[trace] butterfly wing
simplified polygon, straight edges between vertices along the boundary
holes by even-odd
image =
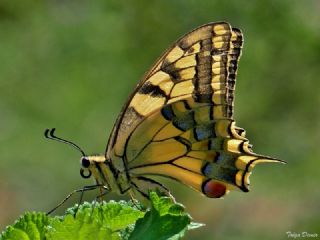
[[[117,167],[126,171],[134,186],[138,189],[142,177],[156,175],[171,178],[191,187],[209,197],[221,197],[232,188],[237,187],[247,192],[249,183],[248,177],[255,163],[267,161],[278,161],[272,158],[260,156],[252,152],[245,135],[244,130],[235,126],[233,119],[233,113],[235,82],[237,67],[243,41],[241,31],[232,27],[227,23],[221,22],[204,25],[187,34],[177,41],[157,62],[137,87],[118,119],[108,143],[106,157],[112,160]]]
[[[229,109],[227,114],[226,106],[222,115],[232,117],[233,106],[233,93],[235,77],[235,72],[237,68],[237,60],[240,55],[240,51],[242,43],[242,35],[239,30],[234,30],[237,36],[232,40],[236,46],[232,51],[230,48],[230,42],[232,30],[229,24],[225,23],[212,23],[200,27],[182,37],[170,48],[166,52],[157,62],[138,85],[122,110],[117,120],[108,143],[106,153],[107,157],[112,152],[119,156],[123,155],[125,145],[124,143],[129,135],[140,122],[154,111],[160,110],[167,103],[171,103],[182,98],[186,98],[192,94],[198,98],[207,96],[212,90],[210,86],[211,82],[216,89],[225,89],[224,85],[226,85],[228,72],[227,66],[219,66],[226,65],[227,55],[231,55],[228,64],[232,65],[230,75],[230,85],[233,84],[233,88],[230,88]],[[219,93],[221,98],[227,97],[223,93],[217,91],[215,95],[216,100]],[[203,64],[206,58],[208,62]],[[201,84],[206,80],[207,84]],[[197,64],[197,60],[202,61]]]

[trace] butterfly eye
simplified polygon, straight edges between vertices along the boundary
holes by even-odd
[[[81,164],[84,168],[88,168],[90,165],[90,161],[86,158],[82,158],[81,163]]]

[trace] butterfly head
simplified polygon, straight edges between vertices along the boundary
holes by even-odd
[[[90,169],[91,164],[92,164],[88,156],[83,156],[80,161],[82,167],[81,167],[80,171],[80,175],[84,178],[90,178],[92,174],[92,171]],[[85,172],[86,171],[89,173],[85,174]]]
[[[97,163],[101,163],[105,162],[106,159],[104,155],[92,155],[90,156],[85,156],[81,157],[80,162],[81,165],[80,174],[83,178],[90,178],[92,174],[96,168]],[[85,173],[86,172],[88,173]]]

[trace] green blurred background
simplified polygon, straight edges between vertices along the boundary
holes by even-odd
[[[88,153],[103,153],[109,134],[121,107],[138,81],[162,52],[179,37],[199,25],[214,21],[228,21],[235,27],[241,28],[246,38],[238,73],[235,116],[238,126],[244,127],[256,152],[281,158],[289,162],[286,166],[269,164],[258,166],[251,177],[252,188],[250,193],[232,192],[223,200],[207,199],[187,188],[176,184],[169,185],[177,199],[185,205],[195,221],[206,223],[206,227],[189,233],[185,239],[288,239],[286,231],[316,233],[320,239],[320,149],[319,145],[320,139],[320,65],[320,1],[283,0],[239,1],[193,0],[158,1],[142,0],[137,1],[95,0],[50,1],[0,0],[0,231],[25,211],[46,211],[51,209],[72,190],[92,183],[79,176],[79,153],[69,147],[44,140],[43,133],[45,128],[56,127],[58,135],[75,141]],[[75,197],[63,207],[71,206],[79,197]],[[87,194],[85,199],[90,200],[94,195]],[[64,212],[62,207],[57,214]]]

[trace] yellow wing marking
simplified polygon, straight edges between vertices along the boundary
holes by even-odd
[[[205,160],[209,161],[213,161],[217,155],[217,152],[212,150],[207,150],[208,146],[208,142],[205,147],[206,148],[205,150],[203,145],[201,151],[197,150],[194,150],[194,143],[192,146],[192,151],[188,152],[187,156],[189,156],[193,158]]]
[[[212,81],[211,86],[214,91],[214,92],[218,91],[222,89],[225,89],[225,83],[217,82],[213,82]]]
[[[167,95],[169,95],[172,88],[174,84],[171,79],[170,75],[162,71],[160,71],[151,76],[148,80],[152,85],[156,85],[160,87],[166,94]]]
[[[177,102],[181,100],[183,100],[191,96],[189,95],[191,94],[185,94],[187,95],[182,95],[175,97],[170,98],[167,103],[167,104],[171,104]]]
[[[194,66],[198,63],[196,63],[196,59],[195,55],[191,55],[184,57],[179,59],[179,60],[175,62],[174,66],[176,69],[180,69],[189,67]]]
[[[137,127],[130,137],[130,139],[134,139],[134,141],[130,141],[130,145],[129,143],[126,150],[128,160],[129,159],[133,159],[142,149],[144,145],[145,147],[150,141],[160,130],[161,129],[170,124],[168,123],[171,123],[162,117],[158,117],[157,114],[154,114],[149,117],[143,120],[143,122],[137,126]]]
[[[155,175],[169,177],[178,181],[198,191],[199,192],[201,192],[201,187],[203,182],[205,181],[206,177],[200,174],[195,173],[173,165],[169,164],[163,164],[159,165],[148,166],[141,168],[131,169],[130,172],[133,176],[136,175]]]
[[[179,47],[180,46],[176,46],[174,47],[173,47],[166,57],[165,57],[168,62],[174,62],[181,58],[184,54],[186,52]]]
[[[191,95],[194,89],[194,86],[191,80],[187,80],[189,81],[185,81],[177,83],[173,88],[171,93],[170,95],[173,99],[173,97],[177,97],[183,95]]]
[[[184,114],[186,112],[190,111],[190,109],[187,109],[186,107],[188,104],[190,108],[190,106],[189,103],[186,101],[178,101],[180,102],[176,102],[172,105],[173,113],[174,111],[175,115]]]
[[[184,56],[195,55],[195,54],[200,52],[200,49],[201,47],[199,42],[196,42],[198,43],[192,45],[185,53]]]
[[[240,187],[244,184],[245,189],[248,189],[250,184],[249,176],[251,175],[251,172],[246,172],[241,170],[237,172],[236,177],[236,185]]]
[[[231,137],[229,131],[230,128],[232,129],[234,126],[233,122],[230,120],[229,120],[225,119],[227,120],[223,120],[217,121],[217,123],[215,125],[215,131],[218,137],[229,138]],[[229,127],[230,125],[231,127]]]
[[[183,69],[177,73],[179,74],[178,78],[180,79],[180,81],[191,79],[194,78],[196,72],[194,67],[191,67]]]
[[[225,78],[225,74],[220,74],[222,75],[213,75],[211,79],[211,83],[219,83],[223,84],[223,79]]]
[[[129,153],[128,155],[128,159],[127,159],[130,165],[130,168],[133,168],[137,166],[141,166],[151,164],[160,163],[164,163],[173,160],[186,154],[187,150],[186,146],[178,142],[174,139],[167,139],[167,140],[159,142],[152,142],[148,143],[144,149],[137,155],[132,159],[131,160]]]
[[[225,94],[226,94],[225,90],[218,90],[214,92],[212,96],[212,102],[216,105],[221,105],[226,103]]]
[[[225,108],[222,106],[215,106],[213,110],[213,115],[214,119],[221,119],[226,118],[225,115]]]
[[[187,157],[182,157],[177,159],[174,161],[173,162],[174,164],[186,169],[190,170],[194,172],[202,175],[201,169],[202,169],[204,162],[203,160],[193,158],[186,156]]]
[[[213,26],[213,30],[216,34],[221,35],[225,34],[229,31],[228,30],[229,25],[228,27],[226,23],[224,24],[218,24]]]
[[[208,145],[209,141],[207,138],[206,140],[198,141],[192,144],[192,150],[197,151],[207,150],[208,149]]]
[[[183,133],[184,132],[180,130],[175,127],[172,122],[171,122],[166,125],[155,135],[154,140],[155,141],[159,141],[170,138],[177,136]]]
[[[134,107],[134,108],[139,114],[143,116],[147,116],[153,112],[155,108],[156,109],[161,108],[165,103],[166,98],[164,97],[153,97],[149,95],[137,93],[133,98],[131,102],[130,106]]]

